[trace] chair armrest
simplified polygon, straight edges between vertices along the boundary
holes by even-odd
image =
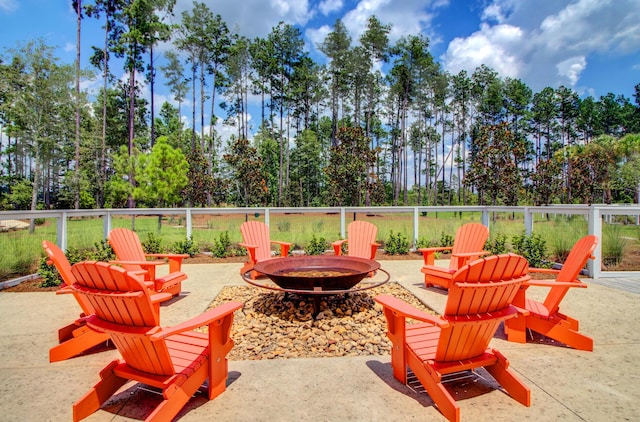
[[[160,292],[162,293],[155,293],[150,295],[150,299],[152,303],[159,303],[170,299],[174,296],[170,293],[166,293]],[[153,287],[153,283],[151,283],[151,287]]]
[[[231,301],[223,304],[215,308],[201,314],[196,317],[182,323],[161,330],[161,331],[150,336],[151,341],[163,339],[172,335],[191,330],[207,325],[214,321],[221,319],[243,307],[243,302]]]
[[[523,283],[523,285],[531,286],[546,287],[574,287],[587,288],[588,285],[578,280],[571,282],[561,282],[553,280],[544,280],[530,279]]]
[[[537,268],[531,267],[527,270],[530,272],[548,274],[559,274],[560,270],[548,268]]]
[[[371,252],[370,259],[375,259],[375,257],[378,247],[382,246],[381,245],[380,243],[374,243],[376,242],[372,243],[371,244]]]
[[[389,295],[378,295],[374,297],[375,301],[382,305],[385,310],[389,309],[397,316],[414,319],[415,320],[426,322],[436,325],[441,328],[445,328],[449,326],[449,323],[437,316],[431,315],[421,311],[401,300]]]
[[[489,251],[479,251],[477,252],[472,252],[456,253],[452,253],[452,257],[456,257],[467,258],[475,256],[482,256],[487,255],[492,253]]]
[[[154,267],[156,266],[165,264],[165,261],[160,260],[152,261],[130,261],[112,260],[114,261],[109,261],[110,264],[123,265],[135,265],[145,267]]]
[[[427,265],[434,265],[435,259],[435,253],[438,252],[447,250],[451,250],[454,248],[452,247],[431,247],[427,248],[420,248],[417,250],[423,254],[424,264]]]
[[[270,243],[273,244],[280,245],[280,256],[285,257],[287,256],[290,248],[293,244],[294,243],[279,241],[271,240]]]
[[[145,256],[153,258],[163,258],[168,260],[169,266],[169,272],[176,272],[181,270],[181,266],[183,259],[188,258],[190,254],[163,254],[160,253],[156,254],[145,254]]]
[[[244,247],[247,251],[249,255],[250,262],[254,263],[257,262],[256,255],[256,250],[259,246],[243,243],[239,243],[239,246]]]
[[[334,250],[334,254],[337,256],[341,256],[342,254],[342,245],[347,242],[347,239],[343,239],[336,241],[332,242],[332,245]]]

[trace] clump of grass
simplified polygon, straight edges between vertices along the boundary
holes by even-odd
[[[623,260],[624,252],[628,242],[622,235],[622,229],[617,225],[604,225],[603,230],[602,257],[602,263],[605,265],[617,265]]]

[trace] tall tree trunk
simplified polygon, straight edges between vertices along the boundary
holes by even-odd
[[[81,36],[81,14],[82,2],[81,0],[77,0],[76,6],[77,20],[76,71],[76,84],[75,89],[76,99],[75,103],[76,107],[75,114],[75,162],[76,170],[74,173],[74,208],[79,210],[80,204],[80,124],[80,82]]]

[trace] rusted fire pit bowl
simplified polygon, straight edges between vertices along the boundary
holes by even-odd
[[[277,258],[259,262],[254,266],[254,270],[267,276],[282,289],[287,290],[318,292],[327,291],[339,291],[351,289],[370,273],[379,269],[381,264],[373,260],[346,256],[321,256],[306,256]]]

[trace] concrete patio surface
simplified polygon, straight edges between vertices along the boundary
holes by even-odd
[[[497,388],[496,383],[474,379],[451,386],[461,408],[462,421],[637,421],[640,410],[640,295],[586,280],[590,288],[570,290],[562,305],[562,311],[580,320],[582,332],[594,338],[594,352],[578,351],[537,338],[524,344],[506,342],[501,329],[491,343],[510,360],[511,366],[531,390],[532,407],[524,407]],[[229,361],[228,389],[212,402],[197,394],[178,415],[180,421],[378,421],[445,420],[426,393],[415,392],[392,377],[389,355],[352,357]],[[80,310],[73,297],[51,293],[0,293],[0,421],[66,421],[72,419],[72,404],[98,381],[100,370],[119,354],[111,349],[55,363],[48,363],[48,349],[57,342],[57,329],[76,318]],[[244,284],[238,272],[241,263],[184,265],[189,278],[183,285],[184,295],[161,308],[162,325],[172,325],[202,313],[224,285]],[[142,420],[159,399],[131,382],[86,421],[123,421]],[[424,288],[420,261],[381,261],[382,268],[391,273],[391,280],[400,283],[436,311],[442,311],[446,296],[441,290]]]

